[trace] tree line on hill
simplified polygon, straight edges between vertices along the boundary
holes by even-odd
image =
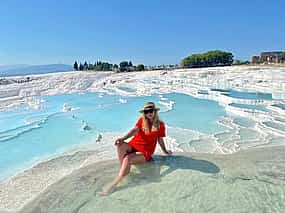
[[[205,67],[222,66],[227,66],[232,65],[234,61],[233,59],[234,57],[232,53],[218,50],[214,50],[216,51],[209,51],[205,53],[199,54],[193,54],[189,56],[184,58],[181,62],[181,66],[187,68]]]
[[[79,65],[77,61],[75,61],[74,66],[73,65],[74,70],[84,71],[84,70],[103,71],[113,71],[122,72],[137,71],[141,71],[145,70],[145,66],[143,64],[139,64],[136,66],[130,61],[123,61],[118,64],[112,64],[108,62],[104,62],[98,61],[93,64],[91,63],[87,63],[87,61],[86,61],[83,63],[79,63]]]
[[[149,66],[145,67],[142,63],[136,66],[130,61],[123,61],[119,64],[113,64],[106,62],[97,61],[97,62],[93,64],[85,62],[86,63],[78,63],[76,60],[74,64],[74,69],[82,71],[83,70],[106,71],[128,72],[132,71],[155,70],[159,70],[161,69],[166,70],[170,70],[180,68],[193,68],[208,67],[221,66],[240,65],[249,64],[249,61],[235,60],[233,54],[229,52],[218,50],[212,50],[214,51],[209,51],[205,53],[197,54],[193,54],[182,59],[180,65],[169,65]]]

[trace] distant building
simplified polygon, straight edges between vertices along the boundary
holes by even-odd
[[[270,64],[274,64],[285,63],[285,52],[279,51],[276,51],[272,52],[263,52],[259,55],[261,56],[253,56],[252,59],[252,63],[257,64],[255,63]]]
[[[252,63],[255,64],[260,63],[260,56],[253,56],[252,59]]]

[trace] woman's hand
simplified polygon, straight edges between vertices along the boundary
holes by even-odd
[[[121,138],[117,138],[119,139],[116,139],[114,145],[118,145],[123,143],[125,141]]]
[[[165,150],[164,153],[168,155],[171,155],[173,152],[170,150]]]
[[[120,138],[116,139],[114,145],[118,145],[123,143],[124,141],[133,136],[139,131],[139,128],[137,127],[132,128],[125,136],[124,136]]]

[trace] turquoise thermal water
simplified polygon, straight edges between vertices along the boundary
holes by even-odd
[[[232,103],[228,105],[233,106],[238,108],[247,109],[254,110],[267,111],[266,107],[262,105],[256,105],[242,104],[236,103]]]
[[[35,97],[35,99],[42,100],[39,109],[31,109],[27,105],[23,105],[15,110],[11,111],[0,112],[0,178],[4,178],[11,175],[20,170],[26,168],[39,161],[68,150],[73,149],[83,144],[95,143],[98,134],[106,132],[118,132],[125,133],[133,126],[140,115],[138,111],[146,101],[154,101],[161,110],[160,117],[170,126],[189,129],[203,133],[212,134],[225,130],[225,128],[217,123],[225,114],[225,110],[214,101],[198,99],[188,95],[172,93],[164,95],[166,104],[171,100],[175,102],[173,110],[168,110],[165,105],[158,104],[161,97],[157,95],[141,97],[124,97],[120,96],[95,93],[89,93],[85,94],[74,94],[55,96],[49,96]],[[71,108],[71,111],[63,112],[63,105]],[[83,130],[84,125],[91,128],[88,130]],[[123,98],[127,103],[121,103]]]
[[[229,90],[228,92],[223,95],[225,95],[233,98],[244,99],[261,100],[272,100],[272,94],[268,93],[252,92],[246,92],[233,90]]]

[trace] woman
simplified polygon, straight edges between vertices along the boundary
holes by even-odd
[[[122,179],[125,176],[129,174],[130,170],[132,164],[141,164],[146,162],[150,160],[155,150],[157,140],[162,150],[166,154],[171,154],[172,152],[166,149],[164,142],[163,137],[165,137],[165,126],[163,122],[159,119],[158,114],[159,108],[155,108],[155,104],[152,102],[148,102],[144,105],[144,109],[140,110],[142,116],[138,120],[134,128],[131,129],[124,137],[118,138],[115,142],[117,149],[118,158],[120,162],[120,170],[117,176],[112,183],[105,192],[101,193],[104,195],[110,193]],[[133,136],[134,136],[128,143],[124,141]]]

